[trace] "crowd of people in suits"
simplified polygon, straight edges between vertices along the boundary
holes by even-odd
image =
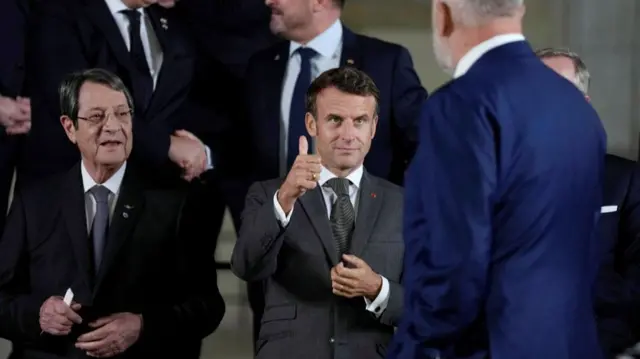
[[[225,209],[230,211],[238,236],[229,266],[247,285],[254,322],[254,350],[256,358],[555,358],[614,358],[635,353],[633,346],[640,338],[638,283],[638,166],[632,161],[606,154],[606,135],[588,96],[590,74],[580,56],[564,48],[533,51],[522,34],[523,0],[433,0],[432,9],[433,44],[439,65],[454,78],[429,96],[417,76],[410,53],[403,46],[352,32],[340,19],[347,0],[7,0],[0,4],[0,32],[5,49],[0,61],[0,203],[0,219],[0,337],[13,341],[12,359],[199,357],[201,340],[217,329],[226,307],[218,289],[214,255]]]

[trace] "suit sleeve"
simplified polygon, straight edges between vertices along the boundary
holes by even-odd
[[[418,139],[418,125],[421,108],[428,95],[426,90],[422,86],[419,78],[415,70],[411,56],[408,50],[401,46],[399,53],[396,58],[393,71],[392,98],[392,113],[395,126],[400,134],[397,138],[394,146],[399,150],[403,160],[407,163],[411,160],[416,150]]]
[[[27,223],[21,194],[16,193],[4,232],[0,242],[0,337],[10,340],[20,342],[38,340],[41,330],[39,324],[39,310],[45,298],[39,298],[30,294],[30,285],[27,243]]]
[[[58,89],[63,79],[69,74],[75,71],[85,70],[96,66],[92,59],[95,54],[91,54],[82,42],[80,34],[83,30],[80,26],[75,14],[68,9],[68,5],[61,1],[45,1],[37,5],[30,24],[27,48],[27,66],[29,70],[26,74],[27,89],[31,96],[33,126],[42,129],[37,132],[44,133],[59,134],[52,140],[67,143],[68,139],[64,135],[59,121],[60,113]],[[163,164],[168,161],[171,128],[165,123],[161,121],[145,121],[137,116],[133,123],[135,151],[152,163]]]
[[[251,186],[246,197],[245,206],[242,217],[242,223],[239,236],[233,251],[231,262],[232,271],[240,278],[249,282],[263,280],[275,273],[277,266],[277,257],[284,242],[285,229],[278,223],[273,202],[274,193],[269,193],[260,181]]]
[[[404,315],[393,352],[395,357],[404,359],[429,357],[427,350],[446,351],[458,335],[474,321],[479,314],[486,286],[492,240],[492,196],[496,183],[496,141],[489,120],[478,110],[449,94],[442,95],[426,102],[421,122],[420,143],[415,157],[407,172],[404,219],[405,261],[404,275],[405,295]]]
[[[167,295],[172,296],[174,304],[168,308],[159,306],[142,313],[143,320],[142,341],[150,344],[145,347],[157,347],[157,343],[179,339],[184,342],[191,342],[203,339],[214,331],[219,325],[225,313],[225,305],[217,284],[217,274],[214,253],[214,240],[206,234],[211,233],[206,229],[208,212],[203,210],[200,193],[193,185],[190,194],[182,205],[178,220],[178,228],[176,234],[176,256],[177,270],[172,281],[174,285],[167,289]]]

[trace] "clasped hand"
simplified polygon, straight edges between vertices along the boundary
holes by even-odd
[[[5,129],[5,132],[10,135],[26,134],[30,131],[31,125],[31,110],[30,99],[19,97],[15,99],[7,97],[0,96],[0,122]]]
[[[380,275],[374,272],[368,264],[363,260],[353,255],[343,255],[342,261],[331,269],[331,276],[333,293],[346,298],[363,297],[373,301],[378,295],[382,286],[382,279]],[[348,263],[346,267],[344,263]]]
[[[88,356],[101,358],[112,357],[125,351],[137,341],[140,335],[142,324],[142,316],[131,313],[119,313],[101,318],[93,322],[89,323],[89,327],[95,330],[79,336],[75,345],[78,349],[85,351]]]
[[[169,154],[170,159],[184,170],[183,177],[185,180],[190,181],[198,177],[206,170],[207,164],[207,156],[204,144],[193,134],[185,130],[178,130],[171,137],[171,142]]]

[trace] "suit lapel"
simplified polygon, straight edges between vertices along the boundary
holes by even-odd
[[[382,207],[384,191],[376,191],[375,178],[373,178],[365,171],[362,178],[358,201],[358,209],[355,229],[352,237],[351,248],[351,253],[356,256],[360,257],[375,227],[375,223]]]
[[[280,120],[281,112],[281,103],[283,83],[289,57],[289,42],[285,41],[278,45],[275,50],[267,60],[268,62],[261,70],[265,77],[263,81],[259,81],[259,86],[264,86],[260,91],[260,95],[264,97],[265,121],[261,121],[265,142],[269,148],[265,148],[265,153],[270,154],[275,158],[275,170],[274,174],[279,174],[280,158],[280,150],[279,143],[281,143],[280,132],[281,124]]]
[[[102,31],[118,62],[128,69],[132,67],[130,55],[120,31],[109,9],[104,1],[97,1],[91,0],[86,3],[85,8],[88,18]]]
[[[165,85],[165,83],[170,84],[174,82],[174,76],[181,76],[180,71],[176,71],[173,67],[176,54],[173,50],[177,47],[173,45],[173,39],[170,32],[168,20],[162,11],[155,6],[151,6],[145,9],[145,13],[149,18],[154,33],[160,45],[163,56],[162,64],[160,69],[155,89],[147,107],[146,113],[154,113],[153,107],[164,104],[169,100],[165,97],[167,93],[162,91],[158,91],[158,89],[165,88],[172,88],[172,86]]]
[[[316,233],[321,240],[324,249],[332,267],[338,264],[337,250],[334,243],[333,236],[324,201],[321,188],[317,188],[307,193],[299,199],[301,205],[308,217]]]
[[[143,191],[133,168],[128,166],[125,173],[121,188],[111,220],[108,233],[106,246],[101,266],[97,274],[96,284],[94,292],[94,296],[97,293],[107,274],[113,265],[122,246],[129,238],[131,233],[134,228],[143,205]]]
[[[89,237],[88,233],[85,206],[84,189],[81,176],[80,165],[76,164],[68,174],[67,189],[61,193],[61,207],[65,224],[70,238],[73,252],[78,264],[80,275],[88,288],[92,288],[90,277],[91,269],[91,254],[89,244]]]
[[[363,58],[362,57],[362,52],[358,46],[357,35],[347,28],[343,26],[343,47],[341,57],[340,66],[353,66],[359,68],[361,68]]]

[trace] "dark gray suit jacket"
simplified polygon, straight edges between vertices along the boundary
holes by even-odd
[[[279,179],[255,183],[248,192],[239,238],[233,252],[231,263],[233,273],[247,281],[263,281],[265,286],[265,309],[257,346],[257,358],[266,359],[294,358],[317,359],[371,359],[385,357],[387,345],[401,316],[403,301],[403,290],[401,284],[404,246],[402,238],[402,189],[394,184],[365,173],[361,181],[356,224],[350,252],[366,261],[374,271],[388,279],[390,286],[390,295],[387,308],[377,319],[373,313],[368,312],[363,298],[346,299],[332,294],[330,270],[338,261],[326,208],[320,187],[302,196],[296,203],[288,226],[283,228],[276,219],[273,198],[283,180]]]

